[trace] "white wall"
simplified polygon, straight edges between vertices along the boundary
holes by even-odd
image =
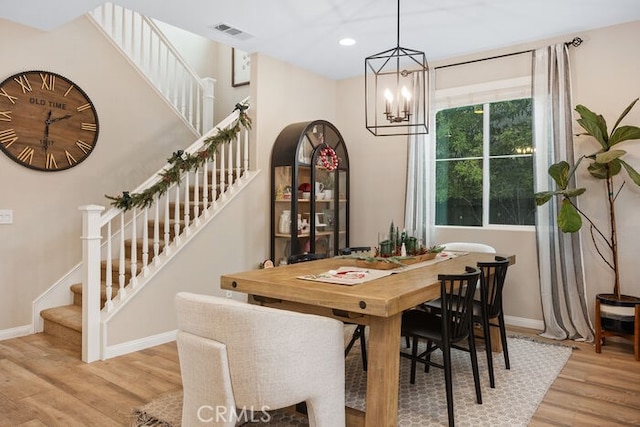
[[[606,118],[610,130],[621,113],[633,99],[640,97],[640,49],[637,42],[640,38],[640,21],[589,32],[584,36],[585,43],[576,50],[572,66],[574,103],[584,105]],[[621,289],[624,294],[640,296],[640,266],[638,262],[640,235],[640,221],[637,214],[640,209],[640,189],[629,181],[615,203],[619,243]],[[595,253],[587,227],[583,227],[582,235],[585,257],[588,288],[591,296],[589,300],[593,306],[594,294],[601,292],[612,293],[613,277]],[[606,231],[608,220],[603,181],[592,179],[584,169],[578,177],[580,186],[586,186],[588,196],[580,201],[585,212],[593,213],[593,217]],[[620,143],[619,148],[629,152],[624,159],[640,172],[640,141]],[[600,147],[589,137],[577,137],[576,142],[577,154],[591,154]],[[636,106],[622,123],[640,126],[640,104]]]
[[[99,137],[95,149],[86,161],[71,169],[57,172],[44,172],[27,169],[0,153],[0,209],[13,209],[14,223],[0,227],[0,331],[31,324],[31,302],[81,260],[81,216],[77,206],[89,204],[109,205],[105,194],[114,195],[136,187],[166,162],[167,154],[192,143],[196,139],[180,122],[165,103],[159,102],[156,94],[130,65],[84,16],[51,32],[39,31],[0,19],[0,39],[5,40],[0,47],[0,75],[3,79],[22,70],[48,70],[68,77],[85,90],[94,103],[100,123]]]

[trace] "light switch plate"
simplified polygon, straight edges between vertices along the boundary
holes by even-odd
[[[4,210],[0,210],[0,224],[12,224],[13,222],[13,210],[9,210],[3,209]]]

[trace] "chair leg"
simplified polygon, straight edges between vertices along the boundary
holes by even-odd
[[[363,371],[367,371],[368,362],[367,361],[367,352],[366,343],[365,326],[364,325],[360,325],[359,324],[358,329],[360,329],[360,336],[361,352],[363,367]]]
[[[443,343],[442,349],[446,391],[447,408],[448,418],[448,422],[449,426],[454,427],[454,420],[453,392],[450,349],[448,343]]]
[[[487,360],[488,371],[489,375],[490,387],[495,389],[495,380],[493,362],[492,348],[491,339],[490,329],[488,316],[483,315],[483,319],[482,324],[484,337],[485,349]]]
[[[413,341],[412,354],[411,363],[410,382],[411,384],[415,384],[415,378],[416,372],[418,344],[418,340],[417,336],[414,336]]]
[[[510,365],[508,352],[507,339],[505,323],[504,319],[504,315],[501,310],[498,317],[499,319],[499,326],[500,330],[503,354],[504,354],[505,366],[506,369],[510,369]]]
[[[355,329],[349,342],[346,348],[345,349],[345,357],[347,356],[350,351],[357,340],[359,339],[360,329],[359,330],[360,325],[356,325],[356,329]]]
[[[429,372],[430,364],[427,362],[430,362],[431,358],[432,351],[431,351],[435,345],[432,341],[427,341],[427,351],[425,359],[426,360],[424,372],[428,373]]]
[[[357,325],[352,336],[350,341],[345,349],[345,358],[350,351],[357,340],[360,340],[361,348],[361,352],[363,364],[363,370],[367,371],[367,357],[366,348],[365,325]]]
[[[482,400],[480,384],[478,364],[477,355],[475,345],[475,340],[472,329],[469,334],[468,341],[472,365],[472,369],[474,378],[474,382],[476,394],[476,400],[478,404],[482,404]]]

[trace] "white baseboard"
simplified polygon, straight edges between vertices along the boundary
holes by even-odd
[[[33,325],[25,325],[17,327],[9,329],[0,330],[0,341],[13,338],[29,335],[33,333]]]
[[[510,325],[515,326],[528,328],[543,331],[544,329],[544,323],[542,320],[538,320],[505,315],[505,321],[506,325]]]
[[[130,353],[142,350],[176,340],[177,330],[167,332],[128,342],[106,347],[103,359],[104,360]]]

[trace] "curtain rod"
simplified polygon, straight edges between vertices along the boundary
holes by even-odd
[[[469,64],[483,61],[496,59],[518,55],[532,52],[536,49],[531,49],[505,54],[484,58],[466,61],[462,62],[439,66],[432,68],[435,70],[454,66],[465,65]],[[580,37],[574,37],[571,41],[563,43],[567,46],[577,47],[581,45],[583,41]]]

